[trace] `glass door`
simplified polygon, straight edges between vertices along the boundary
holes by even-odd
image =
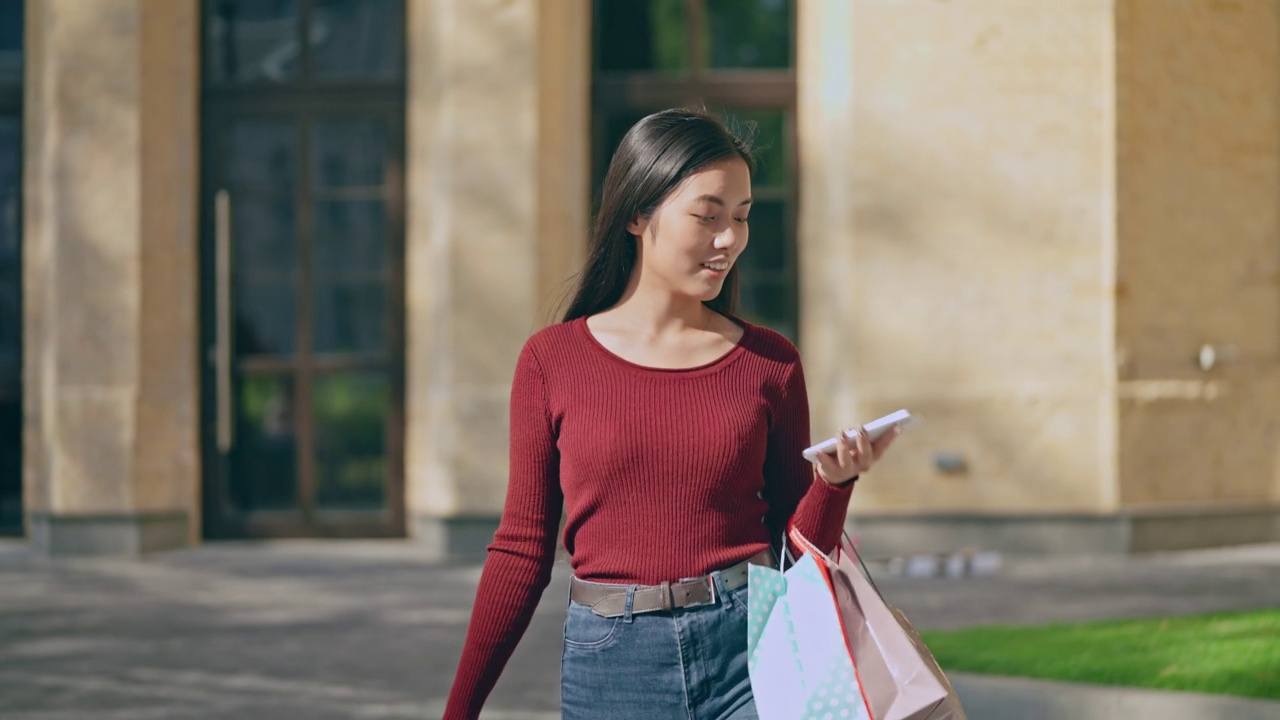
[[[22,242],[21,237],[23,44],[24,10],[22,0],[0,0],[0,535],[20,535],[23,531],[22,475],[22,324]]]
[[[404,531],[402,466],[403,386],[403,93],[396,42],[403,30],[398,4],[368,0],[258,3],[218,1],[206,9],[206,90],[204,99],[203,280],[205,348],[205,525],[208,536],[399,535]],[[333,42],[354,55],[330,68]]]

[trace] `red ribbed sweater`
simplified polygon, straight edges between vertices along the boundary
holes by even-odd
[[[628,362],[601,346],[581,319],[545,328],[528,340],[518,360],[511,393],[509,482],[503,515],[484,564],[463,653],[445,713],[446,720],[475,718],[524,632],[550,578],[562,505],[566,518],[563,540],[576,577],[600,582],[650,584],[705,574],[751,557],[778,539],[792,517],[799,531],[824,549],[837,546],[853,485],[834,487],[818,479],[800,452],[810,444],[808,400],[797,349],[781,334],[740,321],[746,330],[736,347],[718,359],[700,367],[674,370],[648,368]]]

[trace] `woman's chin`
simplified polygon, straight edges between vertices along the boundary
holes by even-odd
[[[693,295],[701,302],[710,302],[720,295],[723,287],[723,281],[715,284],[714,288],[705,289]]]

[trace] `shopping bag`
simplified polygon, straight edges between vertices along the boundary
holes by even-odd
[[[874,720],[967,720],[958,697],[946,676],[905,615],[901,611],[887,603],[874,583],[848,537],[844,537],[834,558],[822,554],[793,529],[789,534],[790,542],[823,566],[838,608],[844,636]]]
[[[748,668],[757,713],[761,720],[872,720],[851,657],[830,583],[814,557],[806,556],[785,572],[755,565],[749,566],[748,617]]]

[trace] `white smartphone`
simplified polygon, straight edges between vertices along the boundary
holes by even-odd
[[[874,441],[896,426],[905,429],[920,423],[921,419],[906,409],[902,409],[872,421],[864,426],[868,434],[870,440]],[[833,452],[838,446],[838,439],[834,437],[822,443],[808,448],[803,451],[803,456],[811,462],[817,462],[819,452]],[[856,429],[845,433],[845,437],[850,440],[856,439]]]

